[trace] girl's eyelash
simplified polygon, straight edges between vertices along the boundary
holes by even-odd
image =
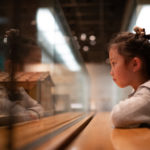
[[[111,62],[111,65],[115,65],[117,63],[115,62]]]

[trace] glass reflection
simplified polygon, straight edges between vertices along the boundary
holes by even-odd
[[[81,115],[81,112],[87,112],[89,109],[89,99],[90,97],[89,92],[90,84],[87,71],[78,50],[79,47],[77,41],[75,41],[66,22],[60,7],[58,1],[54,0],[49,1],[45,0],[32,0],[28,1],[24,0],[18,1],[20,0],[1,0],[0,5],[0,83],[0,139],[4,139],[0,143],[0,149],[20,149],[28,143],[27,141],[31,142],[36,139],[33,134],[40,136],[41,132],[55,127],[66,121],[69,118]],[[24,143],[25,136],[28,140]],[[62,118],[63,114],[67,117]],[[56,116],[57,119],[51,119]]]
[[[6,1],[4,2],[0,2],[2,7],[5,8],[0,18],[0,43],[0,66],[1,70],[0,77],[0,84],[2,87],[2,96],[4,93],[5,97],[0,99],[7,99],[9,101],[10,97],[19,107],[28,101],[28,99],[32,99],[34,103],[41,107],[43,112],[40,116],[40,109],[36,112],[30,107],[24,106],[24,112],[30,109],[33,113],[38,114],[38,117],[32,119],[38,119],[42,117],[56,114],[56,113],[72,111],[89,111],[89,78],[86,69],[78,51],[78,45],[72,36],[69,28],[66,22],[61,9],[57,1],[54,0],[50,2],[38,0],[35,2],[30,1],[30,5],[27,6],[25,0],[21,1],[12,0],[11,2]],[[24,103],[21,99],[27,95]],[[24,121],[31,120],[29,119],[24,119]],[[3,115],[1,108],[1,115]],[[5,104],[1,104],[1,106]]]

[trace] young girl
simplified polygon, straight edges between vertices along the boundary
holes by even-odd
[[[132,86],[134,90],[135,91],[131,94],[129,96],[126,100],[122,101],[114,107],[111,113],[111,118],[113,123],[115,127],[137,127],[146,124],[150,125],[150,41],[149,43],[150,35],[145,35],[145,29],[139,28],[140,27],[135,27],[134,29],[135,33],[126,32],[120,33],[116,36],[110,41],[108,51],[109,49],[109,57],[111,65],[111,71],[110,73],[114,81],[118,86],[122,88],[128,86]]]

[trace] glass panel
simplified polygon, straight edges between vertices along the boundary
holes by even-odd
[[[78,43],[73,39],[69,28],[66,22],[61,9],[57,1],[55,0],[29,0],[31,1],[23,0],[1,0],[0,3],[0,139],[2,139],[0,143],[0,149],[26,149],[26,146],[42,136],[55,130],[58,134],[61,130],[57,132],[61,126],[79,117],[84,117],[80,115],[89,110],[89,100],[90,96],[89,93],[90,83],[88,74],[78,50]],[[33,121],[37,119],[39,121]]]
[[[0,46],[0,87],[0,116],[7,121],[0,124],[8,124],[7,116],[11,116],[13,122],[27,121],[63,112],[82,111],[89,111],[89,88],[90,84],[88,74],[78,50],[78,43],[73,39],[69,28],[66,22],[61,9],[57,1],[53,0],[50,1],[46,0],[36,0],[38,1],[31,0],[27,2],[26,0],[12,0],[8,2],[7,0],[2,0],[0,3]]]

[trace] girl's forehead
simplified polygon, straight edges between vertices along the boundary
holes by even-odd
[[[118,53],[118,49],[116,47],[112,47],[111,49],[110,47],[109,53],[109,57],[110,59],[114,59],[120,56],[122,56]]]

